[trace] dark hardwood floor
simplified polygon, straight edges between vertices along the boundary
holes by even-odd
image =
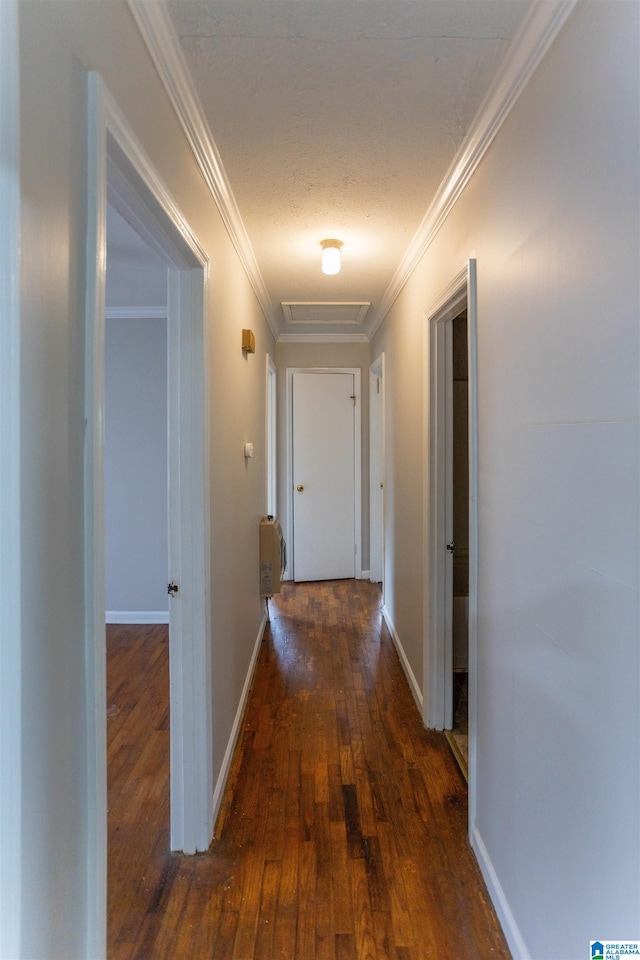
[[[444,736],[424,729],[387,630],[381,620],[379,589],[364,580],[288,585],[270,603],[271,612],[213,844],[207,853],[191,857],[169,853],[168,762],[168,635],[165,627],[112,627],[108,628],[109,780],[109,958],[245,960],[485,960],[510,956],[467,839],[467,788]]]

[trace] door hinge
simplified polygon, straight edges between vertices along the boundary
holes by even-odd
[[[357,396],[355,395],[350,395],[350,397],[353,401],[354,408],[356,406],[357,398]]]
[[[175,597],[179,592],[179,588],[178,584],[172,581],[168,585],[168,592],[169,596]]]

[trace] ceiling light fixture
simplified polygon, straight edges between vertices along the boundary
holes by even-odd
[[[341,268],[341,252],[342,242],[335,239],[326,239],[321,242],[322,250],[322,272],[327,275],[334,275],[339,273]]]

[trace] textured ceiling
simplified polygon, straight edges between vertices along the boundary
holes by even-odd
[[[192,78],[222,160],[271,299],[278,308],[282,301],[370,301],[375,310],[467,131],[528,5],[514,0],[447,0],[440,2],[413,0],[312,0],[170,0],[169,11]],[[343,270],[334,278],[320,274],[320,240],[335,236],[343,241]]]
[[[223,0],[167,0],[166,9],[232,191],[280,329],[285,332],[349,332],[350,324],[298,324],[286,321],[281,302],[371,302],[368,319],[378,314],[386,291],[468,131],[517,30],[532,3],[528,0]],[[320,242],[329,236],[343,240],[343,268],[339,276],[327,277],[320,272]],[[353,324],[353,332],[363,333],[363,323]]]

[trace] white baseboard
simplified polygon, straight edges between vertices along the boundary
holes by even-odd
[[[368,580],[370,580],[370,571],[368,570],[362,570],[361,573],[361,579]]]
[[[514,960],[531,960],[530,954],[525,944],[506,897],[479,831],[477,827],[473,827],[471,838],[471,844],[477,859],[490,896]]]
[[[169,611],[111,611],[107,610],[105,613],[105,622],[109,624],[169,624]]]
[[[408,681],[413,696],[419,708],[421,715],[423,710],[423,696],[410,665],[386,605],[382,605],[382,613],[385,621],[390,632],[402,666]]]
[[[268,617],[265,611],[261,622],[246,676],[244,684],[233,725],[213,795],[213,820],[214,826],[217,819],[239,734],[243,716],[253,677],[254,672]]]

